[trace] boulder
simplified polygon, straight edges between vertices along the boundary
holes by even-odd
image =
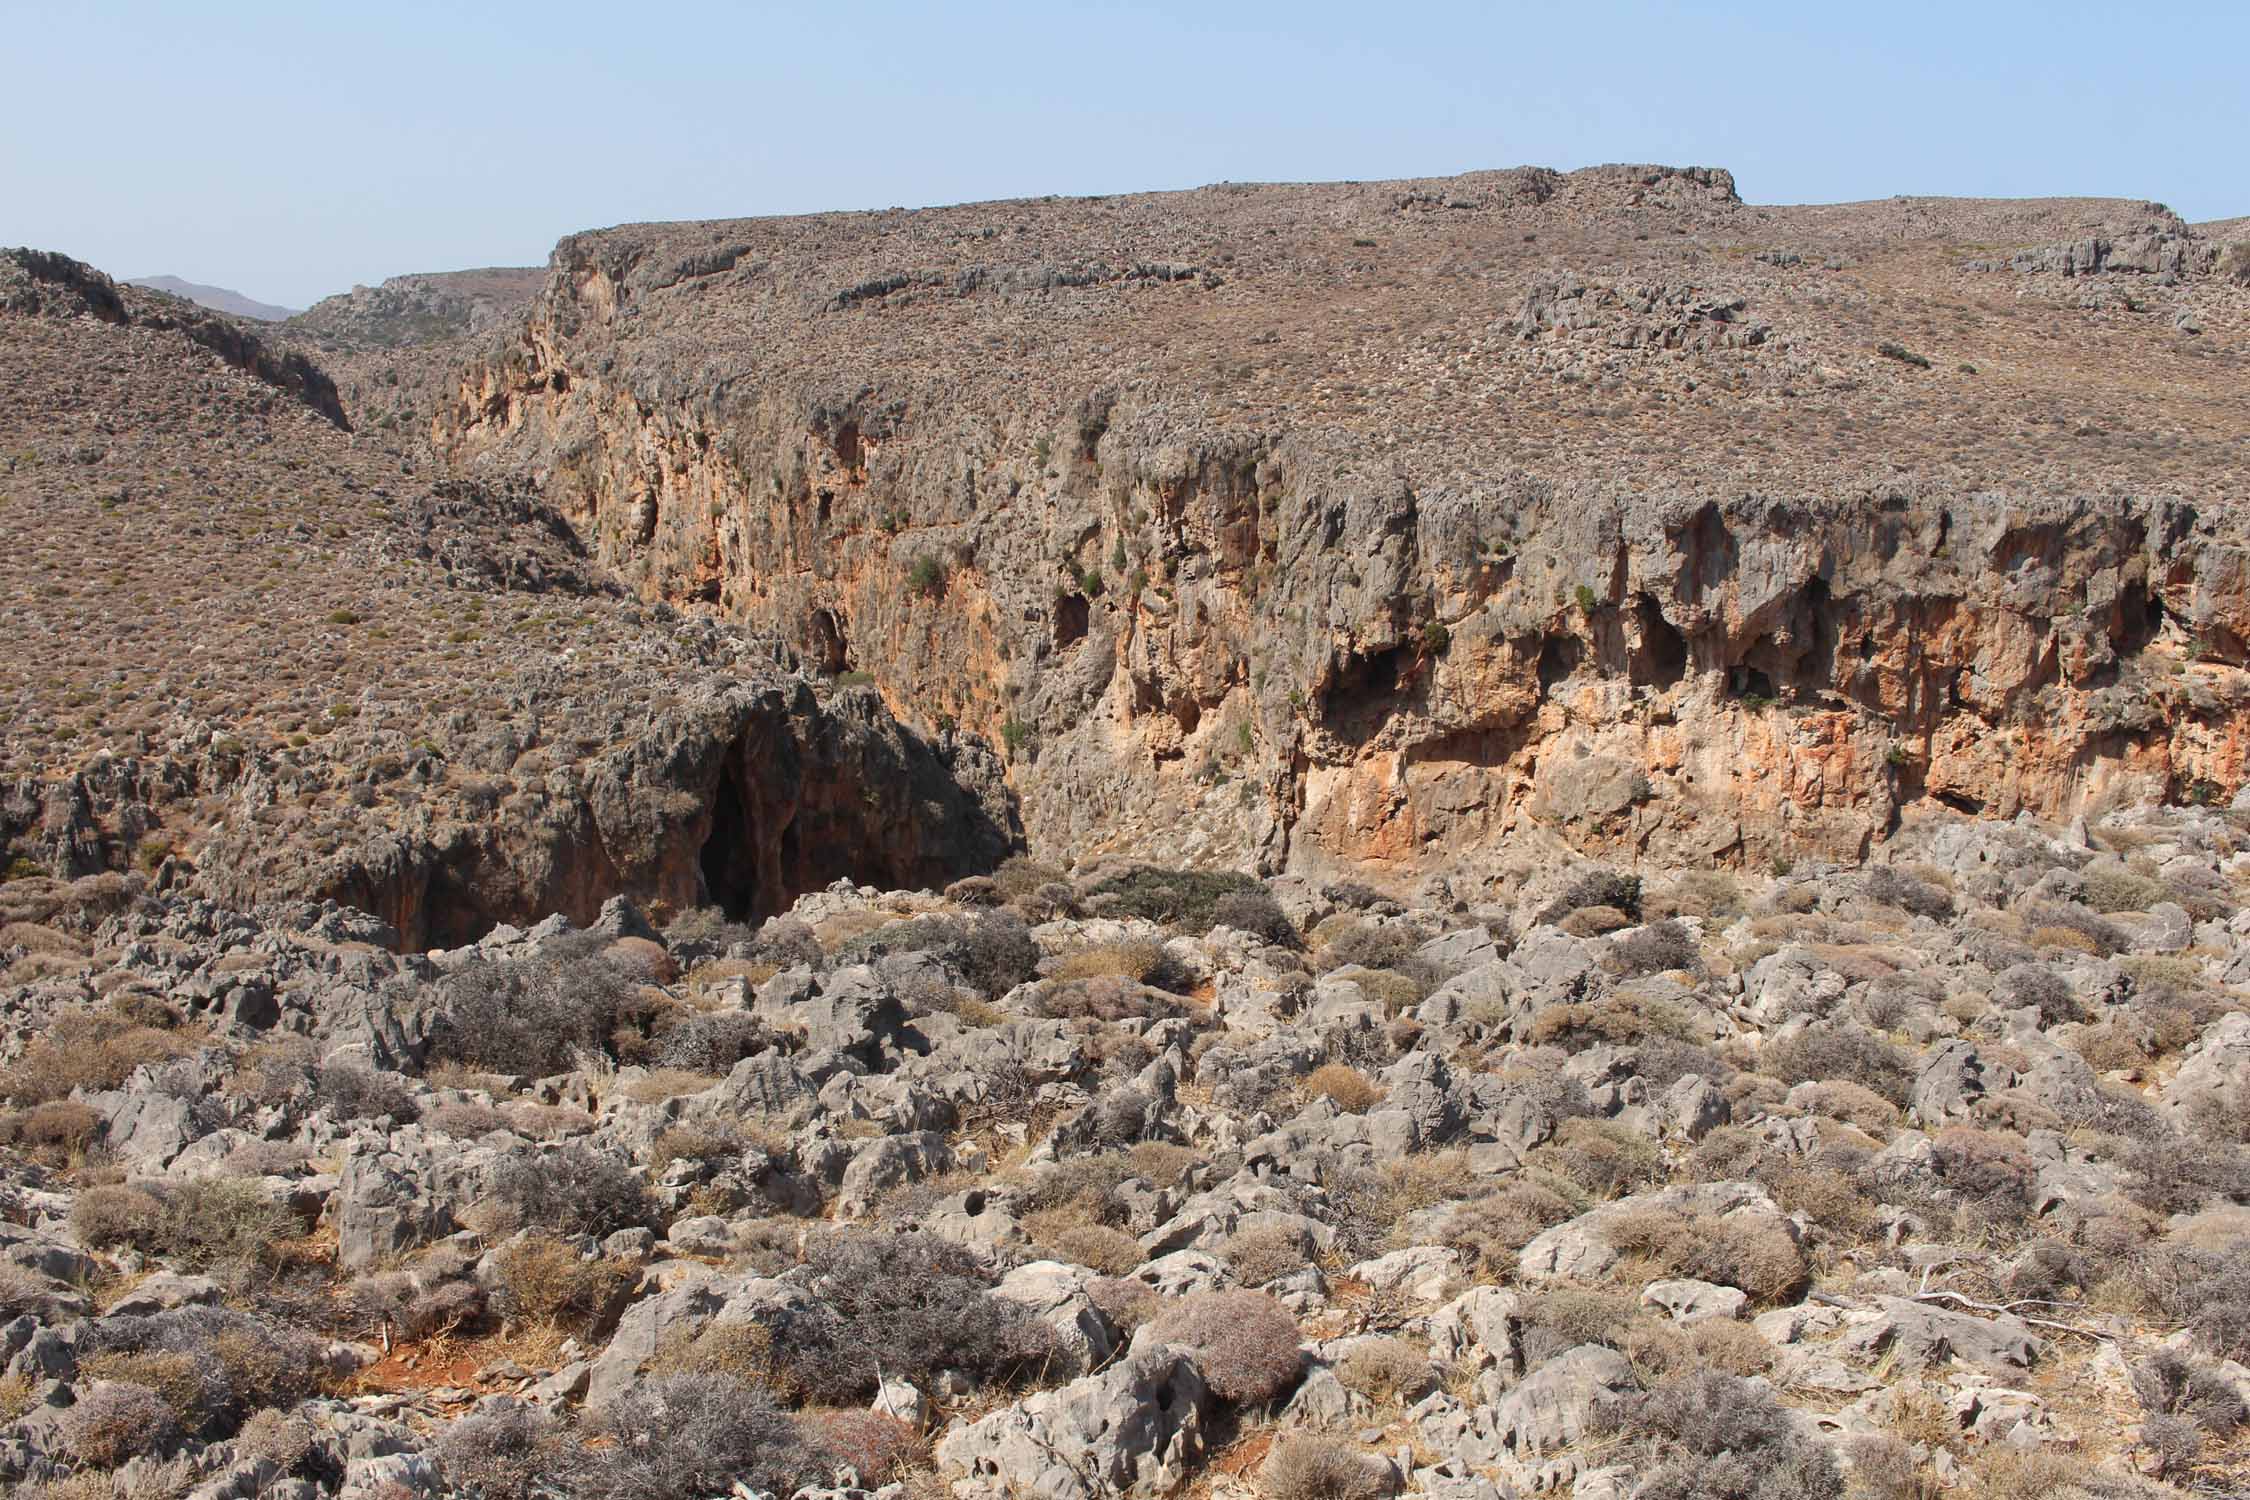
[[[1005,1500],[1018,1495],[1037,1495],[1054,1500],[1112,1500],[1169,1495],[1183,1486],[1203,1455],[1203,1426],[1213,1401],[1191,1359],[1181,1350],[1159,1347],[1131,1356],[1108,1370],[1040,1394],[949,1433],[937,1446],[936,1459],[960,1500]]]

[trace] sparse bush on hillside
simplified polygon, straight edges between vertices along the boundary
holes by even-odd
[[[1224,1401],[1259,1404],[1279,1396],[1297,1381],[1304,1364],[1296,1318],[1272,1296],[1253,1290],[1194,1293],[1169,1308],[1155,1323],[1159,1338],[1195,1351],[1196,1363],[1213,1393]]]
[[[1913,915],[1944,921],[1954,915],[1954,901],[1951,893],[1892,865],[1875,865],[1867,869],[1864,888],[1869,899],[1880,904],[1900,908]]]
[[[95,1468],[110,1469],[135,1456],[162,1450],[174,1440],[178,1430],[171,1407],[150,1387],[127,1381],[111,1380],[96,1383],[62,1414],[55,1433],[72,1459]]]
[[[1218,900],[1230,894],[1264,893],[1264,886],[1254,877],[1240,872],[1166,869],[1144,865],[1096,884],[1087,896],[1118,915],[1132,916],[1196,934],[1206,933],[1214,923]]]
[[[516,1224],[546,1228],[565,1235],[588,1234],[597,1236],[650,1223],[655,1211],[643,1181],[627,1162],[592,1146],[572,1143],[554,1150],[524,1149],[511,1153],[494,1173],[491,1186],[493,1198],[507,1209]]]
[[[1665,1381],[1651,1390],[1607,1403],[1598,1414],[1603,1425],[1640,1451],[1644,1476],[1633,1489],[1637,1500],[1837,1500],[1844,1492],[1844,1479],[1826,1442],[1805,1428],[1762,1387],[1733,1376],[1707,1371]]]
[[[1269,891],[1261,887],[1227,891],[1213,903],[1213,925],[1226,927],[1247,933],[1269,944],[1294,948],[1300,945],[1299,933],[1280,904]]]
[[[0,1071],[0,1102],[24,1107],[67,1098],[76,1089],[95,1091],[119,1088],[140,1065],[164,1062],[192,1051],[196,1038],[185,1033],[145,1024],[145,1019],[120,1014],[115,1008],[66,1010],[56,1015],[17,1061]]]
[[[354,1062],[340,1061],[320,1066],[315,1086],[315,1102],[322,1111],[342,1121],[388,1118],[398,1123],[409,1123],[419,1115],[405,1079],[397,1074],[375,1070]]]
[[[2040,1024],[2046,1026],[2084,1019],[2084,1011],[2067,982],[2050,968],[2036,964],[2020,964],[2001,973],[1995,985],[1995,1001],[2010,1009],[2032,1008],[2037,1011]]]
[[[552,1486],[568,1491],[585,1457],[552,1415],[538,1405],[513,1403],[474,1412],[442,1427],[432,1448],[451,1486],[487,1500],[537,1500]]]
[[[1701,959],[1694,936],[1685,925],[1676,920],[1668,919],[1626,932],[1612,942],[1610,951],[1624,976],[1635,977],[1695,967]]]
[[[618,1031],[641,1017],[647,1007],[633,979],[608,961],[598,940],[583,936],[552,940],[530,957],[509,961],[480,960],[443,978],[438,985],[439,1010],[431,1034],[430,1058],[506,1074],[545,1075],[569,1069],[578,1055],[608,1056]]]
[[[1599,906],[1612,908],[1632,919],[1638,919],[1641,906],[1641,882],[1639,877],[1595,868],[1575,878],[1538,914],[1537,922],[1554,924],[1573,911]]]
[[[974,1256],[948,1241],[918,1232],[896,1234],[839,1230],[815,1240],[806,1261],[821,1306],[787,1315],[774,1325],[767,1378],[777,1389],[802,1400],[838,1404],[860,1402],[875,1391],[878,1374],[925,1383],[940,1369],[957,1369],[986,1384],[1004,1386],[1037,1373],[1055,1357],[1054,1335],[1025,1305],[993,1296]]]
[[[648,1378],[627,1389],[596,1414],[596,1426],[614,1441],[589,1455],[585,1492],[623,1500],[700,1500],[742,1484],[758,1491],[787,1495],[827,1477],[796,1421],[757,1385],[721,1374],[682,1373]]]
[[[1266,1500],[1381,1500],[1391,1491],[1383,1463],[1334,1438],[1313,1434],[1285,1434],[1275,1441],[1259,1473],[1259,1489]]]
[[[1862,1028],[1846,1023],[1817,1023],[1768,1045],[1758,1053],[1758,1070],[1786,1084],[1840,1080],[1857,1084],[1902,1108],[1909,1100],[1913,1079],[1912,1062],[1898,1046]]]

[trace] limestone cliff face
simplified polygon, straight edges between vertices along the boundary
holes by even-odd
[[[2040,470],[1997,485],[1958,461],[1833,463],[1797,473],[1726,452],[1765,392],[1815,386],[1845,427],[1930,424],[1926,394],[1892,392],[1894,356],[1844,355],[1782,280],[1750,298],[1690,291],[1612,299],[1603,315],[1555,320],[1556,281],[1531,278],[1476,347],[1555,388],[1558,370],[1663,394],[1656,442],[1602,466],[1598,453],[1543,459],[1537,437],[1485,427],[1474,403],[1407,385],[1385,410],[1229,413],[1230,371],[1181,372],[1177,347],[1241,316],[1240,346],[1262,360],[1258,318],[1285,320],[1277,283],[1229,310],[1227,276],[1168,259],[1122,279],[1020,293],[1021,267],[870,276],[823,300],[817,288],[885,263],[836,257],[882,215],[705,226],[719,253],[625,232],[566,240],[523,332],[468,369],[433,436],[457,460],[527,470],[633,587],[777,632],[815,669],[866,674],[906,720],[1002,742],[1035,850],[1252,860],[1270,868],[1444,873],[1519,835],[1665,862],[1857,855],[1919,805],[2066,818],[2105,796],[2226,797],[2242,782],[2250,614],[2242,527],[2197,484],[2149,488]],[[1704,233],[1736,210],[1728,183],[1662,180],[1686,201],[1586,207],[1567,190],[1470,206],[1510,224],[1578,200],[1566,228],[1659,211]],[[944,217],[913,230],[921,255],[965,237]],[[1393,352],[1410,363],[1444,341],[1435,333]]]

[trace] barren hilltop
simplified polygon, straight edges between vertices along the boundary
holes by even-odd
[[[474,472],[527,473],[636,591],[718,611],[790,640],[814,666],[868,673],[898,713],[1006,739],[1036,849],[1183,850],[1284,868],[1419,873],[1525,833],[1660,858],[1855,857],[1921,806],[2071,818],[2112,792],[2228,797],[2241,780],[2241,491],[2250,425],[2244,252],[2149,203],[1918,200],[1807,208],[1747,206],[1721,170],[1618,167],[1371,184],[1218,186],[1187,193],[624,228],[569,238],[525,327],[468,370],[437,425],[441,450]]]
[[[0,1489],[41,1500],[1012,1500],[1931,1500],[2180,1500],[2250,1485],[2250,535],[2250,220],[2192,226],[2157,204],[2095,199],[1754,206],[1720,169],[1621,166],[610,228],[564,239],[548,267],[404,276],[255,328],[43,250],[0,257]]]

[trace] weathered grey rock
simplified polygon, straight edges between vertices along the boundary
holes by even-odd
[[[1055,1331],[1069,1362],[1054,1372],[1057,1376],[1069,1376],[1094,1369],[1110,1357],[1119,1343],[1116,1329],[1092,1301],[1087,1289],[1094,1276],[1083,1268],[1053,1261],[1035,1261],[1011,1270],[995,1288],[996,1295],[1031,1307],[1040,1320]]]
[[[1836,1344],[1838,1351],[1867,1362],[1886,1358],[1904,1370],[1930,1370],[1954,1358],[2000,1373],[2029,1371],[2044,1346],[2025,1324],[2013,1316],[1990,1318],[1898,1297],[1881,1297],[1874,1308],[1853,1313]]]
[[[1711,1319],[1730,1320],[1741,1316],[1748,1302],[1747,1294],[1739,1289],[1694,1279],[1680,1278],[1652,1282],[1643,1289],[1641,1300],[1646,1305],[1662,1309],[1679,1323],[1692,1323]]]
[[[1910,1114],[1924,1129],[1935,1130],[1947,1123],[1971,1117],[1977,1101],[1986,1093],[1985,1069],[1972,1044],[1962,1039],[1943,1041],[1926,1055],[1913,1083],[1910,1098]]]
[[[122,1297],[105,1309],[105,1317],[143,1317],[181,1306],[216,1304],[221,1298],[223,1290],[218,1282],[208,1277],[158,1272],[139,1281]]]
[[[864,1216],[883,1193],[903,1184],[922,1180],[951,1169],[954,1158],[944,1135],[929,1131],[872,1139],[855,1152],[843,1173],[835,1205],[836,1218],[852,1219]]]
[[[1494,1405],[1489,1422],[1493,1432],[1506,1447],[1520,1456],[1542,1456],[1575,1443],[1590,1430],[1597,1407],[1605,1400],[1638,1387],[1630,1367],[1618,1352],[1597,1345],[1580,1345],[1549,1359]]]
[[[936,1460],[961,1500],[996,1500],[1032,1494],[1063,1500],[1120,1500],[1167,1495],[1184,1485],[1203,1452],[1203,1426],[1212,1399],[1188,1355],[1162,1347],[1129,1356],[1111,1369],[1030,1398],[947,1435],[937,1445]]]

